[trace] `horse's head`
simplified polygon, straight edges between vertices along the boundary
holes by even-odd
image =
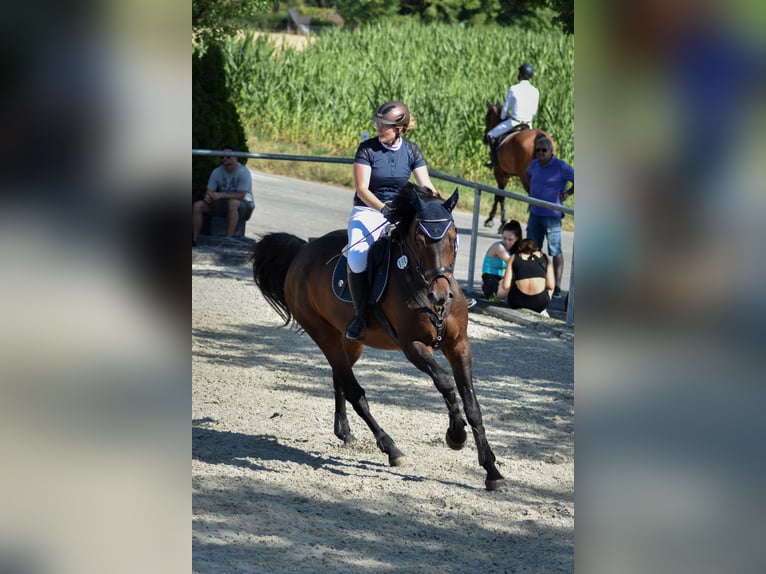
[[[453,297],[453,273],[457,249],[457,232],[452,215],[453,210],[457,203],[458,197],[457,188],[450,198],[444,201],[440,198],[432,196],[429,190],[408,183],[411,205],[414,210],[412,218],[407,227],[405,242],[409,245],[414,262],[415,270],[427,292],[428,301],[438,310],[443,310]]]
[[[492,129],[500,123],[501,106],[499,104],[486,101],[487,111],[485,118],[485,133]]]

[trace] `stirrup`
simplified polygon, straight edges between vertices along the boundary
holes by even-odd
[[[349,323],[345,332],[345,338],[357,341],[362,341],[365,339],[366,331],[366,325],[363,319],[362,319],[356,314]]]

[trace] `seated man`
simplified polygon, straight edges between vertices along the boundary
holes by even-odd
[[[195,246],[203,224],[203,218],[206,213],[227,217],[227,237],[233,237],[240,219],[248,219],[254,208],[254,203],[252,191],[252,180],[250,171],[233,156],[227,155],[221,157],[221,166],[216,167],[211,173],[203,200],[194,201],[192,219],[193,232],[192,245]],[[224,146],[222,151],[233,151],[232,146]]]

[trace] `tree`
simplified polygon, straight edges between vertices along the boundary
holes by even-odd
[[[193,35],[196,39],[213,40],[218,39],[234,31],[238,19],[243,19],[249,17],[258,12],[267,10],[274,2],[270,0],[192,0],[192,27]]]
[[[503,2],[499,17],[498,22],[507,25],[526,22],[543,17],[543,13],[548,12],[547,16],[549,17],[552,10],[554,14],[551,24],[560,26],[563,31],[568,34],[574,34],[574,0],[509,0]]]
[[[193,79],[192,95],[193,99],[192,136],[192,148],[211,149],[220,149],[228,144],[238,151],[247,151],[246,137],[237,111],[231,100],[227,86],[222,52],[217,44],[212,44],[203,52],[197,49],[193,55]],[[192,199],[200,199],[206,188],[210,173],[220,162],[218,157],[192,156]]]
[[[350,26],[354,29],[365,23],[370,23],[383,18],[393,16],[397,14],[399,10],[399,0],[337,0],[336,5],[336,9],[338,13],[343,19],[346,25]]]
[[[244,129],[227,87],[223,57],[218,42],[226,35],[235,31],[237,20],[268,9],[273,0],[192,0],[192,22],[193,42],[197,44],[193,52],[193,86],[192,149],[219,149],[228,144],[238,151],[248,151]],[[220,164],[217,157],[193,156],[192,161],[192,199],[199,199],[204,192],[211,170]]]
[[[574,0],[549,0],[551,5],[558,14],[555,20],[567,34],[574,34]]]

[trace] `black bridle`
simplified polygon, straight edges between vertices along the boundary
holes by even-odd
[[[455,287],[454,270],[454,265],[442,265],[424,270],[420,250],[417,246],[412,245],[411,234],[407,232],[402,241],[402,254],[412,260],[413,264],[406,267],[414,273],[405,273],[413,295],[413,299],[418,305],[420,310],[426,313],[437,331],[437,337],[433,347],[437,348],[441,342],[443,336],[444,322],[449,312]],[[422,293],[430,291],[433,284],[441,278],[445,279],[449,285],[449,295],[444,305],[437,305]],[[421,234],[427,243],[435,243],[441,241],[446,235],[450,227],[455,224],[451,218],[437,221],[441,223],[447,222],[445,233],[439,238],[434,239],[428,235],[423,226],[429,224],[428,220],[418,220],[414,235]],[[420,285],[413,283],[412,275],[418,278]],[[443,254],[439,253],[439,264]]]

